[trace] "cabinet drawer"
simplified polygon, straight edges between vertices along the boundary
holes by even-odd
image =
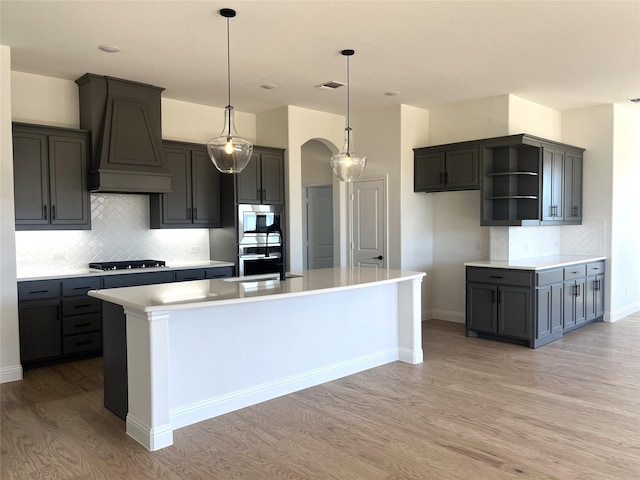
[[[60,296],[61,287],[60,285],[60,281],[35,281],[33,282],[22,282],[18,283],[18,298],[20,301],[41,299],[56,298]]]
[[[63,326],[63,335],[71,335],[90,332],[99,332],[101,329],[101,313],[95,313],[93,314],[63,318],[62,324]]]
[[[90,313],[99,313],[101,310],[101,300],[92,297],[84,296],[84,297],[62,298],[62,316],[76,315]]]
[[[474,267],[467,267],[467,281],[490,283],[500,285],[529,286],[533,286],[533,271],[501,269]]]
[[[544,271],[537,272],[536,276],[537,276],[537,284],[538,286],[551,284],[556,283],[561,283],[564,278],[563,273],[564,273],[562,269],[556,269],[552,270]]]
[[[223,278],[228,277],[233,277],[235,274],[235,268],[231,266],[227,267],[220,267],[210,268],[206,270],[205,274],[207,279]]]
[[[62,281],[62,296],[76,296],[85,295],[90,290],[95,290],[100,288],[101,281],[101,277],[87,277],[89,278],[70,279]]]
[[[205,279],[205,273],[204,269],[188,269],[190,270],[175,271],[175,281],[182,281],[201,280]]]
[[[63,338],[63,354],[68,354],[96,350],[100,350],[102,347],[102,336],[100,332],[93,332],[95,333],[90,333],[67,336]]]
[[[586,276],[586,264],[578,264],[580,265],[575,265],[564,268],[564,280],[570,280],[580,278]]]
[[[605,270],[605,264],[604,260],[599,262],[595,262],[587,264],[587,275],[590,275],[588,276],[603,274]]]

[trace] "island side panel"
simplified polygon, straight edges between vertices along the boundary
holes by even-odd
[[[422,336],[421,289],[422,277],[414,279],[400,282],[397,283],[398,293],[398,328],[399,360],[413,364],[423,363]]]
[[[169,314],[165,312],[155,312],[145,313],[125,308],[126,320],[127,349],[128,397],[128,412],[126,418],[126,433],[150,450],[154,451],[173,444],[173,428],[170,421],[168,373],[169,369],[168,328]]]
[[[171,424],[177,428],[286,394],[384,364],[398,359],[398,288],[396,283],[390,283],[283,299],[273,298],[265,301],[179,311],[172,312],[169,335]]]

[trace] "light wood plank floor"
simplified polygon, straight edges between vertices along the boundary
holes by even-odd
[[[1,479],[341,479],[393,480],[408,479],[526,479],[619,480],[640,478],[640,314],[612,324],[594,323],[538,350],[488,340],[464,338],[462,325],[433,320],[424,323],[425,363],[417,366],[396,362],[175,431],[173,446],[151,454],[124,434],[124,423],[102,407],[102,360],[95,359],[27,371],[23,381],[1,385]]]

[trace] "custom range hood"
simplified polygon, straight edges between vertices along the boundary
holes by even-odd
[[[87,73],[75,81],[79,87],[80,119],[80,128],[91,131],[92,149],[92,157],[89,170],[89,188],[91,192],[120,193],[164,193],[171,192],[171,175],[163,165],[161,117],[161,94],[163,88],[116,78]]]

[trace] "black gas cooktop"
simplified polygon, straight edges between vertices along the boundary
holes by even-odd
[[[153,260],[129,260],[125,261],[97,262],[90,263],[89,266],[90,269],[105,271],[113,270],[146,268],[161,267],[166,266],[165,261]]]

